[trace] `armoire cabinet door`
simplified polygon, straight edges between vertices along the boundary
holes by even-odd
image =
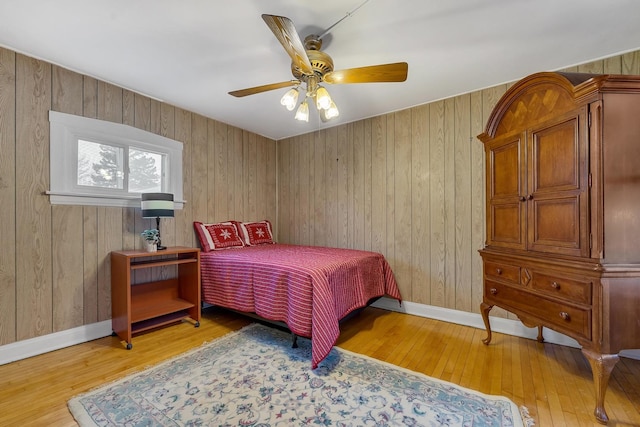
[[[528,187],[526,196],[527,202],[527,246],[529,250],[577,256],[589,256],[588,213],[588,162],[586,116],[585,109],[540,125],[530,130],[527,138],[528,144]]]
[[[588,129],[586,125],[586,108],[576,112],[542,123],[522,133],[498,138],[487,145],[488,206],[487,219],[487,244],[492,246],[578,256],[589,256],[588,207]]]
[[[525,249],[526,245],[525,210],[526,205],[522,197],[526,175],[524,170],[525,152],[523,142],[523,133],[512,136],[498,139],[487,145],[487,196],[488,202],[487,223],[487,244],[506,248]]]

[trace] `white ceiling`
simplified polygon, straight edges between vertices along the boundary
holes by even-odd
[[[640,0],[325,0],[321,1],[285,0],[1,0],[0,5],[0,45],[121,86],[162,101],[276,140],[405,108],[510,81],[538,71],[554,70],[640,48]],[[409,62],[408,81],[401,83],[376,83],[327,86],[340,111],[340,117],[323,125],[312,107],[309,123],[299,122],[278,103],[286,88],[237,99],[227,94],[232,90],[290,80],[290,58],[261,18],[262,13],[287,16],[293,21],[302,39],[310,33],[320,33],[346,16],[325,38],[323,50],[333,58],[336,70],[399,61]]]

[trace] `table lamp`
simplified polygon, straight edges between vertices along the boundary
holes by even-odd
[[[141,200],[142,218],[156,218],[156,228],[158,231],[158,235],[157,250],[164,250],[168,247],[161,245],[160,230],[160,217],[174,217],[174,196],[170,193],[141,193]]]

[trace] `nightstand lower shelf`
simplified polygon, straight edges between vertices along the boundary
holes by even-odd
[[[146,283],[131,286],[131,322],[134,323],[161,316],[175,312],[192,308],[194,304],[179,297],[179,283],[177,279]]]
[[[139,333],[145,331],[185,320],[192,320],[186,310],[171,313],[163,315],[157,317],[136,322],[131,324],[132,334]],[[194,321],[194,326],[198,327],[200,322]]]

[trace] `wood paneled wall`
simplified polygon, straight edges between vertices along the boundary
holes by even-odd
[[[162,220],[163,243],[196,246],[192,221],[272,219],[280,242],[368,249],[384,253],[394,269],[405,300],[476,313],[481,299],[481,264],[477,251],[484,243],[484,168],[482,147],[475,137],[482,131],[491,110],[508,85],[504,85],[280,141],[274,141],[6,49],[0,48],[0,287],[0,345],[110,319],[110,250],[138,248],[140,230],[153,227],[152,220],[141,219],[139,209],[79,206],[51,206],[44,192],[49,189],[49,109],[131,125],[183,142],[184,199],[188,202],[173,220]],[[634,52],[571,69],[582,72],[640,74],[640,52]],[[492,315],[507,315],[494,308]]]
[[[194,220],[207,221],[276,219],[276,170],[276,142],[71,71],[0,48],[0,242],[0,345],[6,344],[110,319],[110,251],[140,247],[140,231],[155,226],[155,220],[141,219],[139,208],[122,208],[51,205],[45,191],[49,190],[49,131],[48,110],[52,110],[126,124],[183,142],[183,174],[185,206],[173,219],[162,220],[163,244],[197,246],[192,224]]]
[[[279,141],[278,146],[279,240],[283,242],[375,250],[384,254],[391,264],[405,301],[477,313],[482,299],[482,263],[477,251],[483,247],[485,231],[484,154],[482,143],[475,137],[482,132],[492,110],[509,85],[498,86],[415,107],[410,109]],[[640,74],[640,52],[634,52],[564,70],[591,73]],[[492,315],[509,316],[503,310],[493,309]]]

